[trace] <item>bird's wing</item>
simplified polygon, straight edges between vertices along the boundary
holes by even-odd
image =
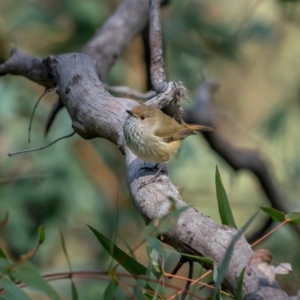
[[[161,137],[164,142],[169,143],[170,143],[177,140],[181,140],[187,137],[188,136],[196,134],[193,131],[186,127],[182,125],[177,123],[176,121],[172,119],[175,122],[171,124],[162,124],[165,126],[160,126],[155,130],[154,134],[157,136]],[[172,127],[167,125],[173,125]]]

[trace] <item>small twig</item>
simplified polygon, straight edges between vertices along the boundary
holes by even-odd
[[[22,175],[10,176],[0,177],[0,184],[4,184],[14,182],[18,180],[27,179],[33,179],[38,178],[36,179],[45,178],[53,175],[50,173],[46,173],[48,174],[40,174]]]
[[[193,274],[194,265],[192,261],[189,260],[189,266],[188,279],[186,283],[186,284],[183,294],[182,292],[181,300],[185,300],[187,295],[188,295],[192,280]]]
[[[49,282],[52,281],[58,280],[75,278],[86,279],[90,279],[110,281],[108,271],[75,271],[71,274],[70,272],[63,272],[44,275],[43,276],[44,279]],[[148,277],[144,275],[138,275],[135,277],[144,280],[147,280],[147,282],[158,283],[158,279],[153,279]],[[119,277],[129,278],[133,278],[134,276],[131,274],[119,272],[115,273]],[[180,287],[169,284],[165,284],[165,286],[176,291],[180,291]],[[27,286],[27,285],[18,280],[14,283],[19,286],[17,287],[23,288]],[[189,295],[195,299],[203,300],[205,299],[201,297],[194,294],[190,292]],[[2,288],[0,288],[0,295],[4,294],[5,292],[6,291]],[[130,283],[126,282],[126,285],[134,287],[130,284]],[[153,291],[148,291],[151,292]]]
[[[193,285],[197,283],[202,284],[204,284],[199,282],[199,281],[204,278],[211,273],[212,273],[212,270],[210,270],[206,272],[196,279],[194,280],[192,280],[191,285]],[[168,300],[172,300],[173,299],[179,295],[184,292],[184,289],[182,290],[169,298],[168,299]],[[207,287],[211,288],[210,286]],[[206,285],[205,283],[204,285]]]
[[[45,131],[45,137],[49,131],[52,124],[57,114],[64,106],[64,104],[58,99],[56,103],[53,106],[49,114],[46,122]]]
[[[216,283],[214,281],[210,281],[206,283],[199,283],[201,286],[199,289],[200,292],[202,289],[209,287],[207,286],[212,286]]]
[[[30,260],[34,260],[33,259],[35,256],[39,248],[40,244],[41,243],[38,243],[36,248],[33,253],[30,259]]]
[[[158,0],[150,0],[150,24],[149,28],[150,34],[150,41],[151,63],[151,79],[154,90],[158,93],[163,92],[167,84],[166,79],[163,56],[162,43],[162,35],[160,13],[160,6]]]
[[[129,98],[133,98],[137,100],[143,100],[145,101],[150,99],[155,96],[156,96],[156,92],[151,90],[147,91],[146,93],[142,93],[130,88],[126,86],[106,86],[106,89],[110,92],[116,93]]]
[[[46,89],[42,95],[40,96],[35,105],[31,115],[28,131],[28,143],[30,143],[30,138],[32,123],[35,112],[37,107],[39,103],[43,97],[43,96],[49,92],[56,91],[56,88],[49,88],[51,89]]]
[[[32,152],[42,150],[46,148],[63,139],[71,137],[75,134],[77,133],[75,131],[70,134],[63,136],[44,146],[36,148],[22,150],[14,152],[12,152],[8,153],[9,158],[10,157],[18,154]]]
[[[269,232],[267,233],[256,241],[251,244],[251,247],[253,247],[259,243],[270,235],[284,225],[290,221],[288,220],[286,220],[284,221],[278,225]]]
[[[176,275],[179,270],[185,263],[189,261],[187,257],[182,255],[183,256],[181,256],[179,261],[175,267],[171,272],[170,274],[175,275]],[[170,276],[168,278],[170,279],[174,276]]]

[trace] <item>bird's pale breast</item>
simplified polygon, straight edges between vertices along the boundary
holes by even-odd
[[[181,140],[177,140],[170,143],[163,142],[161,138],[155,135],[149,130],[140,126],[137,122],[139,121],[128,117],[124,125],[124,135],[127,145],[131,149],[133,153],[141,159],[149,162],[160,163],[168,161],[172,157],[176,154],[181,144]]]

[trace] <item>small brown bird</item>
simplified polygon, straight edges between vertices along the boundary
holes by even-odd
[[[183,140],[187,137],[196,134],[193,132],[197,130],[206,131],[213,131],[214,129],[208,126],[198,125],[180,124],[172,118],[165,114],[160,110],[156,108],[144,105],[139,105],[130,110],[132,111],[127,110],[128,116],[125,122],[123,129],[125,139],[128,146],[137,157],[148,162],[159,163],[165,163],[177,153]],[[162,168],[162,166],[155,176],[155,179]]]

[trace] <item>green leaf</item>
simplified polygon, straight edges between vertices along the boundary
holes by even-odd
[[[77,300],[79,299],[77,290],[75,285],[72,279],[71,284],[72,299],[73,300]]]
[[[164,255],[163,246],[162,242],[158,239],[155,237],[150,236],[146,236],[146,240],[149,245],[151,248],[156,250],[160,255],[161,256],[163,256]]]
[[[270,216],[274,221],[281,222],[285,221],[285,214],[282,212],[273,208],[265,207],[261,207],[261,210]]]
[[[136,285],[134,288],[134,299],[139,300],[144,300],[145,298],[143,292],[143,288],[145,287],[146,281],[144,280],[139,280],[141,279],[137,280]]]
[[[10,280],[7,277],[3,276],[0,280],[0,285],[6,292],[5,296],[6,294],[9,300],[29,300],[29,297],[17,286]]]
[[[39,244],[42,244],[45,240],[45,233],[44,226],[40,225],[38,228],[38,232]]]
[[[7,260],[7,257],[2,248],[0,246],[0,258],[6,258]]]
[[[57,220],[56,220],[58,228],[59,228],[60,237],[61,239],[61,243],[65,257],[66,257],[67,263],[70,271],[72,274],[72,269],[69,257],[67,251],[65,242],[63,234],[59,224]]]
[[[234,219],[230,206],[225,190],[222,183],[220,174],[217,165],[216,167],[215,181],[216,187],[216,191],[218,203],[220,217],[223,225],[233,226],[231,227],[237,228]]]
[[[111,257],[111,261],[109,264],[109,265],[108,269],[111,270],[115,269],[117,266],[117,265],[114,267],[113,268],[114,260],[113,256],[114,257],[113,253],[116,241],[117,229],[118,228],[119,210],[118,204],[119,198],[119,190],[117,193],[117,200],[115,213],[114,217],[112,230],[113,234],[111,241],[112,241],[111,244],[109,253]]]
[[[159,294],[161,287],[162,287],[161,282],[163,282],[163,279],[162,281],[160,277],[158,284],[157,284],[155,292],[152,299],[153,300],[161,299],[159,295]]]
[[[109,283],[104,293],[103,299],[108,300],[114,300],[114,295],[116,290],[118,286],[118,283],[114,280],[112,279]]]
[[[150,246],[148,246],[146,247],[148,255],[148,256],[151,262],[151,263],[157,272],[161,274],[163,273],[162,263],[161,259],[161,255],[160,255],[159,251],[158,251]]]
[[[12,264],[5,258],[0,258],[0,273],[5,274],[7,274],[9,270],[9,268]]]
[[[291,212],[293,213],[288,213],[285,217],[286,220],[289,220],[288,223],[294,225],[299,225],[300,223],[300,212]]]
[[[112,254],[114,259],[127,270],[130,274],[135,275],[144,275],[144,276],[148,274],[148,269],[138,262],[115,245],[114,246],[114,251]],[[90,226],[88,224],[88,226],[94,234],[103,247],[109,252],[111,248],[111,241],[98,231]],[[146,287],[146,289],[154,291],[156,287],[152,282],[149,282]],[[156,278],[151,272],[149,276],[149,277],[155,280]],[[165,289],[161,288],[161,293],[166,293]],[[136,279],[139,276],[135,276]]]
[[[238,278],[237,283],[237,287],[235,293],[236,300],[243,300],[242,290],[243,288],[243,283],[244,275],[246,268],[243,268],[242,272],[241,273]]]
[[[197,260],[213,265],[213,261],[211,259],[204,257],[188,254],[174,251],[169,249],[166,249],[163,251],[176,254],[180,254],[187,257],[194,258],[192,259]]]
[[[214,262],[213,267],[213,278],[214,282],[217,282],[218,278],[218,269],[216,264]]]
[[[120,263],[129,273],[137,275],[145,275],[147,272],[147,268],[144,267],[144,266],[133,259],[127,254],[114,244],[115,249],[113,253],[112,254],[114,255],[114,259]],[[92,227],[88,225],[88,226],[94,234],[103,247],[109,252],[110,252],[112,242],[101,233]]]
[[[135,261],[136,259],[136,257],[133,250],[132,249],[125,239],[124,239],[118,234],[117,234],[120,239],[122,240],[129,252],[131,256]]]
[[[219,269],[219,273],[217,277],[217,281],[214,282],[216,282],[214,295],[213,300],[217,299],[217,294],[220,289],[228,267],[234,247],[235,243],[241,238],[243,234],[252,222],[259,212],[258,210],[246,223],[241,229],[234,237],[230,243],[224,256],[223,260]]]
[[[7,224],[9,216],[9,214],[7,211],[4,219],[4,220],[0,222],[0,232],[4,229]]]
[[[213,264],[213,278],[214,282],[217,282],[219,275],[218,269],[216,264]],[[220,290],[216,291],[218,290],[215,290],[215,293],[213,297],[214,300],[221,300],[221,297]]]
[[[182,212],[189,208],[188,206],[181,207],[177,209],[172,198],[169,198],[170,202],[171,202],[170,211],[167,215],[153,221],[145,228],[144,233],[146,240],[150,247],[147,248],[148,255],[151,262],[155,269],[159,274],[163,273],[161,262],[162,261],[161,257],[164,257],[164,251],[162,242],[156,237],[172,228],[176,224],[179,217]]]
[[[45,294],[50,297],[54,300],[59,300],[59,298],[57,294],[53,288],[46,282],[35,267],[28,261],[27,261],[20,265],[19,265],[12,271],[10,273],[13,277],[17,279],[34,289]]]

